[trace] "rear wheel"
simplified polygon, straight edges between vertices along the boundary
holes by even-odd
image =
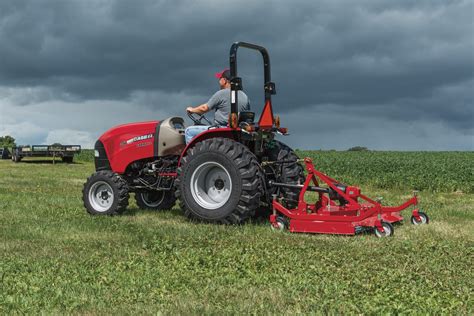
[[[176,198],[173,191],[149,191],[145,192],[135,192],[135,199],[138,207],[142,209],[165,210],[171,209],[175,204]]]
[[[67,163],[72,163],[73,161],[73,157],[71,156],[65,156],[67,157],[62,157],[62,162]]]
[[[255,156],[242,144],[226,138],[212,138],[201,142],[189,150],[187,154],[182,160],[181,165],[178,171],[179,175],[176,181],[177,189],[176,193],[180,200],[180,204],[186,216],[192,219],[228,224],[238,224],[253,216],[260,203],[260,199],[263,193],[262,172]]]
[[[98,171],[88,178],[83,189],[83,202],[87,212],[93,215],[117,215],[124,211],[128,205],[129,195],[128,187],[126,181],[119,175],[111,171]]]
[[[271,180],[282,183],[289,184],[303,184],[305,180],[304,169],[302,165],[297,162],[298,157],[290,147],[279,141],[275,140],[267,146],[267,154],[270,161],[285,161],[282,163],[268,165],[266,170],[267,180]],[[280,188],[279,195],[284,198],[283,203],[286,208],[297,208],[299,195],[301,189],[295,188]],[[276,189],[269,189],[274,193]]]

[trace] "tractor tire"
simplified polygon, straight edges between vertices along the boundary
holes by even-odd
[[[297,162],[298,157],[290,147],[279,141],[274,140],[272,147],[267,149],[267,154],[270,161],[284,160],[289,162],[278,165],[280,168],[274,169],[275,173],[273,177],[276,182],[291,184],[303,184],[305,180],[304,168],[301,164]],[[280,197],[283,197],[283,205],[288,209],[296,208],[298,204],[299,194],[302,189],[294,188],[280,188]]]
[[[71,156],[65,156],[67,157],[62,157],[62,162],[65,163],[72,163],[73,161],[73,157]]]
[[[135,198],[137,205],[140,209],[163,210],[169,210],[175,205],[176,199],[174,191],[149,191],[145,192],[135,192]]]
[[[12,161],[15,163],[17,163],[21,161],[21,157],[16,155],[12,156]]]
[[[188,151],[186,156],[182,158],[181,164],[178,170],[178,177],[175,182],[176,188],[176,195],[179,199],[181,207],[188,218],[201,221],[225,224],[239,224],[254,216],[264,192],[262,180],[263,174],[256,157],[249,149],[240,143],[226,138],[211,138],[198,143]]]
[[[98,171],[88,178],[83,189],[83,203],[88,213],[92,215],[118,215],[124,211],[128,205],[129,193],[127,182],[119,175],[111,171],[108,170],[104,171]]]

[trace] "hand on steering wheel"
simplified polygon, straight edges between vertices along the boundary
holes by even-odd
[[[205,114],[192,113],[194,112],[187,111],[188,117],[197,125],[212,125],[212,123],[203,115]],[[208,124],[203,123],[202,120],[204,119]]]

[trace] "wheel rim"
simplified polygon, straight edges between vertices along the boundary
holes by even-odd
[[[194,199],[201,207],[208,209],[216,209],[224,205],[229,200],[232,190],[232,181],[228,171],[220,164],[216,162],[206,162],[197,167],[191,177],[191,192]]]
[[[105,212],[110,209],[114,201],[114,196],[112,187],[108,183],[104,181],[99,181],[94,183],[91,187],[89,191],[89,202],[94,209],[98,212]]]
[[[277,219],[276,223],[276,227],[275,225],[271,225],[272,230],[277,231],[283,231],[287,228],[286,227],[285,223],[281,220]]]
[[[155,192],[145,192],[141,193],[142,199],[144,203],[146,206],[151,208],[158,207],[163,201],[165,196],[165,192],[163,191],[159,191]]]
[[[412,223],[415,225],[420,225],[425,224],[427,223],[427,219],[426,218],[423,214],[419,214],[420,220],[417,220],[416,217],[413,216],[412,219]]]
[[[376,227],[375,230],[375,234],[379,237],[383,237],[390,236],[391,234],[391,227],[388,225],[382,224],[382,226],[384,230],[384,232],[380,232]]]

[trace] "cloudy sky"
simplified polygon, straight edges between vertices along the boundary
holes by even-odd
[[[247,41],[263,45],[269,50],[272,63],[272,78],[278,87],[274,98],[274,112],[281,116],[282,125],[289,128],[291,135],[282,140],[296,148],[319,149],[344,149],[358,145],[381,150],[474,150],[474,1],[417,0],[409,1],[332,1],[274,1],[96,0],[1,0],[0,5],[0,135],[11,134],[20,144],[45,143],[77,143],[90,148],[98,136],[116,124],[184,115],[185,107],[205,102],[217,89],[214,73],[228,66],[229,47],[233,41]],[[256,53],[239,50],[239,72],[254,109],[259,113],[263,103],[263,76],[261,60]]]

